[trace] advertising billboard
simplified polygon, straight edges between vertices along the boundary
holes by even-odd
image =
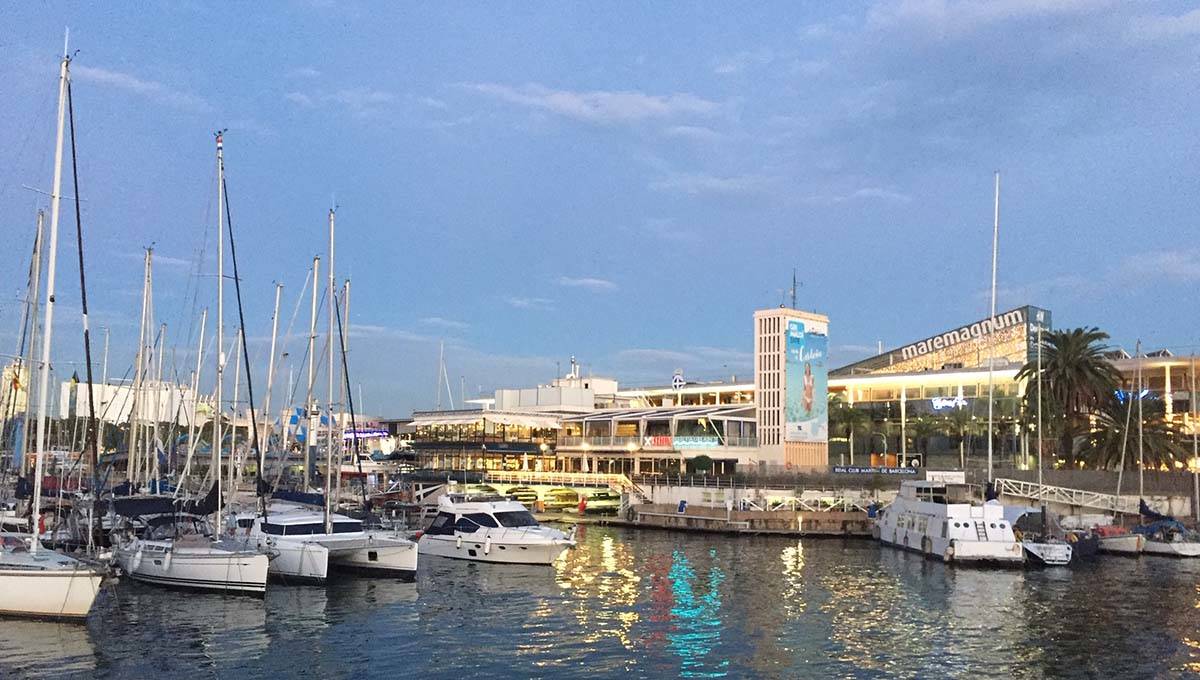
[[[828,438],[827,393],[827,370],[828,342],[826,325],[809,321],[790,319],[787,326],[786,343],[785,384],[786,398],[785,441],[794,442],[826,442]]]

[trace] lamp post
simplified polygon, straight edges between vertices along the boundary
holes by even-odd
[[[885,467],[887,460],[886,461],[888,443],[887,438],[885,433],[881,432],[872,432],[870,436],[880,435],[883,445],[883,461]]]

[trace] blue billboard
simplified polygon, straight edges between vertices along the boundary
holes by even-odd
[[[786,401],[785,428],[785,442],[826,442],[828,438],[827,395],[827,360],[828,352],[827,325],[819,322],[790,319],[787,324],[785,378]]]

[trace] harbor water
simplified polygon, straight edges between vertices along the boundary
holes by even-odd
[[[124,580],[103,594],[86,626],[0,619],[0,677],[310,678],[843,677],[1185,677],[1200,673],[1200,560],[1100,558],[1083,568],[1035,571],[955,569],[863,540],[738,537],[587,526],[579,528],[579,545],[552,568],[491,565],[424,557],[415,583],[348,577],[321,587],[272,585],[264,599],[207,595],[165,590]]]

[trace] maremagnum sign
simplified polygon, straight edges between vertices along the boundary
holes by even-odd
[[[1022,331],[1027,336],[1024,343],[1033,352],[1033,331],[1039,323],[1044,328],[1050,328],[1050,312],[1033,306],[1025,306],[997,314],[993,317],[966,324],[837,369],[831,374],[841,376],[884,370],[924,370],[941,367],[959,367],[963,364],[971,365],[983,355],[977,350],[989,342],[1004,342],[1012,338],[1020,347]],[[1015,347],[1009,343],[997,348],[1000,353],[1015,357]]]
[[[970,340],[977,340],[998,331],[1026,323],[1026,309],[1019,308],[961,327],[903,347],[899,351],[901,360],[908,360]]]

